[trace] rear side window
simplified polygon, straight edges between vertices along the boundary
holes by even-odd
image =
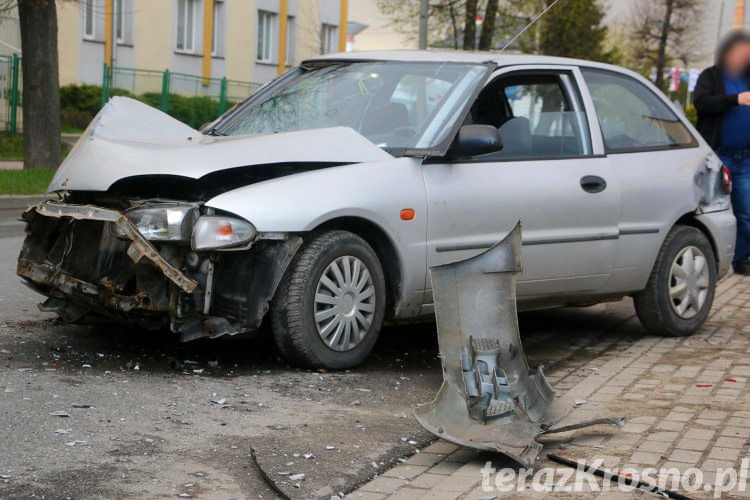
[[[604,140],[607,153],[618,153],[657,150],[696,146],[696,140],[675,114],[652,90],[631,77],[603,70],[581,69],[593,100]]]

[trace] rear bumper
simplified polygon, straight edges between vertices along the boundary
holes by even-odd
[[[716,250],[717,266],[717,277],[720,279],[727,275],[730,269],[735,250],[736,234],[736,220],[731,210],[722,210],[724,211],[713,212],[697,215],[696,220],[706,227],[713,241]]]

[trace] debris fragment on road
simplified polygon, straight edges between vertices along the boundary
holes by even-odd
[[[516,276],[521,273],[521,226],[520,222],[501,242],[477,256],[460,262],[430,268],[433,290],[444,382],[434,401],[413,410],[417,420],[430,432],[451,442],[472,448],[503,453],[527,468],[531,466],[542,447],[535,439],[542,431],[542,420],[546,409],[554,400],[554,392],[540,368],[530,370],[522,347],[517,323],[515,287]]]
[[[413,413],[421,425],[437,436],[466,447],[503,453],[528,469],[532,467],[543,445],[536,440],[543,435],[603,423],[624,426],[624,419],[602,419],[552,430],[550,423],[544,423],[545,413],[554,400],[555,393],[540,368],[529,369],[519,334],[516,309],[516,277],[521,271],[521,226],[520,221],[503,240],[488,250],[470,259],[430,268],[437,321],[440,356],[443,369],[443,383],[434,401],[416,408]],[[587,400],[575,400],[575,406],[585,405]]]

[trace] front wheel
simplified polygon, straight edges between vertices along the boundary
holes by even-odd
[[[675,226],[667,236],[658,256],[645,290],[633,296],[637,314],[642,324],[652,333],[668,336],[687,336],[698,330],[706,320],[714,300],[716,285],[716,260],[711,246],[705,235],[697,228],[686,226]]]
[[[372,351],[383,323],[386,299],[384,274],[377,255],[365,240],[350,232],[337,230],[324,233],[309,241],[294,259],[281,282],[271,305],[271,321],[274,339],[279,351],[289,362],[303,367],[337,369],[349,368],[362,362]]]

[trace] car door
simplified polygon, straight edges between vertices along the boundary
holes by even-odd
[[[523,301],[546,301],[565,302],[565,296],[588,295],[601,288],[609,278],[617,246],[620,199],[619,185],[603,152],[600,134],[591,134],[590,125],[598,126],[596,117],[580,91],[582,79],[577,67],[551,66],[522,66],[504,68],[495,72],[477,98],[464,124],[491,124],[498,127],[505,147],[500,152],[459,161],[427,161],[423,167],[428,202],[427,253],[430,267],[472,257],[502,239],[520,219],[523,232],[523,272],[518,284],[519,299]],[[428,281],[426,299],[431,300],[430,286]]]
[[[674,223],[682,216],[695,210],[698,205],[695,184],[696,171],[706,163],[708,150],[701,147],[685,121],[649,82],[634,74],[596,68],[582,68],[581,72],[596,110],[602,133],[605,150],[621,188],[620,238],[610,286],[613,291],[639,291],[645,286],[662,243]]]

